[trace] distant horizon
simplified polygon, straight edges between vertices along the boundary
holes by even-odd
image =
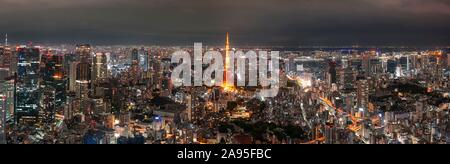
[[[298,48],[450,48],[450,44],[435,44],[423,45],[393,44],[332,44],[284,44],[256,43],[245,43],[239,42],[237,43],[231,42],[231,47],[239,48],[242,47],[275,47]],[[17,42],[13,42],[9,39],[8,45],[11,46],[29,45],[30,44],[36,46],[42,45],[45,46],[58,46],[67,45],[88,44],[92,46],[150,46],[164,46],[187,47],[193,47],[194,43],[198,43],[199,41],[188,43],[149,43],[141,42],[137,43],[133,42],[113,43],[106,43],[91,41],[81,42],[54,42],[50,41],[46,42],[37,42],[31,41]],[[225,44],[221,42],[216,41],[214,42],[202,42],[205,46],[209,46],[216,47],[224,46]],[[5,42],[1,42],[0,46],[4,46]]]

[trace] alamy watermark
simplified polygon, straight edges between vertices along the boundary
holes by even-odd
[[[194,60],[191,59],[191,55],[186,51],[179,50],[173,53],[171,62],[174,64],[178,64],[178,66],[174,68],[171,75],[171,79],[175,87],[188,86],[201,86],[205,85],[209,87],[218,86],[231,85],[235,85],[235,77],[237,77],[237,81],[236,85],[240,87],[248,86],[249,87],[255,87],[259,85],[262,89],[259,93],[261,97],[274,97],[278,94],[279,86],[279,51],[271,51],[270,53],[266,51],[258,51],[258,54],[254,51],[248,51],[244,53],[243,51],[228,51],[224,61],[223,56],[219,51],[206,51],[203,55],[202,43],[194,43]],[[203,65],[210,65],[204,71],[203,69]],[[245,75],[248,69],[248,76]]]

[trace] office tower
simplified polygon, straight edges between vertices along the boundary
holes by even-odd
[[[162,71],[163,71],[160,57],[158,55],[160,54],[156,54],[159,52],[157,52],[152,55],[151,56],[150,65],[151,63],[150,68],[152,73],[151,77],[152,79],[150,85],[151,83],[152,88],[159,88],[161,85]]]
[[[369,102],[369,87],[368,80],[366,79],[359,79],[357,83],[357,106],[360,111],[367,111]]]
[[[76,86],[77,71],[77,67],[79,63],[74,61],[70,63],[69,80],[69,91],[74,92],[75,92],[76,88],[75,86]]]
[[[19,47],[16,52],[18,61],[17,66],[17,74],[16,95],[16,115],[18,120],[23,116],[30,116],[35,117],[38,115],[39,109],[40,90],[39,90],[40,50],[39,48],[25,47]]]
[[[102,79],[106,79],[107,77],[108,70],[107,67],[107,63],[108,63],[106,54],[102,53],[96,53],[94,57],[93,80],[94,81],[100,80]]]
[[[73,53],[69,53],[64,55],[64,62],[63,66],[64,70],[64,74],[67,78],[67,84],[68,82],[67,89],[69,91],[74,91],[75,78],[71,78],[76,76],[76,66],[80,60],[79,56]]]
[[[50,51],[48,51],[42,55],[41,62],[42,70],[41,68],[43,81],[41,90],[43,91],[42,100],[43,104],[42,105],[43,109],[48,112],[52,115],[56,112],[56,108],[60,107],[64,104],[65,100],[65,90],[66,90],[65,86],[66,84],[63,65],[64,57],[62,54],[54,54]]]
[[[76,74],[75,92],[78,98],[88,98],[91,81],[91,75],[90,64],[81,62],[77,65]]]
[[[400,63],[401,69],[401,73],[402,71],[403,75],[407,75],[409,71],[409,56],[402,56],[399,61]]]
[[[397,66],[398,64],[396,63],[399,63],[395,60],[390,59],[390,60],[387,61],[387,72],[390,74],[394,74],[395,76]]]
[[[337,72],[336,67],[337,63],[334,61],[329,61],[328,64],[328,68],[326,74],[327,85],[330,86],[333,84],[335,84],[337,81]]]
[[[14,55],[13,51],[10,46],[5,46],[4,48],[0,47],[0,68],[7,69],[9,69],[9,74],[10,76],[14,75],[17,71],[17,56]]]
[[[6,96],[0,93],[0,144],[6,144],[6,110],[7,106],[6,102],[7,100]]]
[[[15,102],[14,98],[15,88],[15,82],[16,78],[13,76],[11,76],[11,71],[7,68],[0,68],[0,94],[2,94],[6,96],[6,107],[5,109],[6,121],[9,121],[13,119],[14,117],[14,112],[15,108],[14,106]]]
[[[356,73],[351,67],[347,67],[345,68],[340,70],[340,82],[342,86],[342,88],[346,89],[350,89],[355,88],[354,84],[355,84],[357,74]]]
[[[139,61],[139,53],[138,49],[134,48],[133,50],[132,48],[131,55],[131,62],[135,61]]]
[[[92,51],[91,46],[88,44],[80,44],[76,46],[75,53],[80,58],[80,62],[85,63],[90,63],[91,65],[92,61],[92,54],[91,56]]]
[[[286,64],[286,69],[287,73],[293,72],[297,72],[298,71],[297,66],[295,62],[295,56],[294,54],[290,54],[288,57],[287,66]]]
[[[9,63],[11,62],[4,62],[5,58],[6,58],[5,55],[5,51],[6,51],[4,47],[0,47],[0,68],[4,68],[2,69],[8,68],[9,71]]]
[[[370,75],[368,76],[374,77],[376,75],[383,73],[382,64],[379,59],[375,58],[373,58],[368,61],[370,62],[369,69]]]
[[[91,75],[93,61],[92,56],[92,49],[90,45],[88,44],[80,44],[76,46],[75,54],[79,56],[81,62],[76,65],[76,71],[75,86],[73,86],[77,97],[82,98],[86,98],[89,96],[89,92],[91,85],[92,78]]]
[[[148,63],[149,55],[147,51],[146,51],[144,47],[143,47],[139,50],[138,55],[139,53],[139,67],[144,71],[148,71]]]
[[[364,53],[362,56],[362,71],[364,76],[366,77],[370,75],[370,56],[368,54]]]
[[[7,90],[4,85],[5,79],[6,78],[9,76],[9,69],[1,68],[0,69],[0,144],[6,144],[6,129],[7,123],[6,125],[7,119],[8,105],[7,103],[8,99],[7,94]],[[1,50],[0,48],[0,53],[2,53]]]
[[[400,63],[396,68],[395,77],[400,78],[398,77],[403,77],[404,76],[404,72]]]

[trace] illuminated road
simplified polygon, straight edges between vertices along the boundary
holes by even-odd
[[[346,114],[340,109],[336,108],[332,102],[326,98],[320,97],[319,100],[321,100],[322,104],[325,105],[326,109],[330,112],[331,115],[336,116],[336,112],[341,116],[345,117],[349,117],[352,122],[352,124],[347,127],[350,130],[354,132],[360,131],[362,127],[359,123],[358,119],[356,118],[352,115]]]
[[[361,130],[362,126],[359,123],[358,119],[353,116],[354,115],[348,114],[347,114],[342,110],[338,108],[328,99],[323,97],[319,97],[320,102],[322,103],[330,114],[331,115],[338,117],[345,117],[349,118],[352,122],[352,124],[347,126],[347,130],[348,129],[355,133]],[[293,77],[287,76],[287,79],[296,81],[299,86],[302,87],[308,86],[306,85],[309,84],[299,77]],[[301,104],[301,108],[303,116],[303,118],[311,129],[313,128],[310,122],[307,118],[306,116],[306,112],[304,109],[303,104]],[[323,142],[325,139],[325,137],[321,137],[314,140],[304,143],[307,144],[313,144],[319,142]],[[322,133],[323,133],[321,129],[320,131]]]

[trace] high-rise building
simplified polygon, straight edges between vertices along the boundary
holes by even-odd
[[[76,88],[75,89],[76,84],[77,72],[77,67],[79,63],[74,61],[70,63],[69,80],[69,91],[74,92],[75,92]]]
[[[396,77],[403,77],[404,76],[404,72],[401,65],[400,64],[396,67],[395,76]]]
[[[6,114],[7,102],[6,104],[7,99],[5,95],[1,94],[0,95],[0,144],[6,144]]]
[[[10,111],[8,104],[8,99],[7,95],[8,93],[8,89],[7,85],[3,85],[8,83],[6,81],[5,83],[5,79],[10,73],[9,68],[9,63],[5,63],[4,61],[5,55],[5,49],[2,47],[0,47],[0,98],[0,144],[6,144],[6,125],[8,112]],[[8,65],[5,66],[5,64],[8,64]],[[5,46],[7,45],[6,43]]]
[[[91,73],[90,66],[88,63],[79,63],[77,66],[77,71],[76,80],[81,81],[90,81],[91,77],[90,78]]]
[[[7,51],[10,51],[10,49],[6,47],[1,47],[0,45],[0,69],[7,72],[9,75],[11,60],[10,62],[11,55],[7,53],[9,52]],[[5,76],[7,76],[6,74]]]
[[[14,84],[15,84],[15,80],[14,76],[10,76],[10,69],[0,68],[0,94],[3,94],[6,98],[6,107],[3,109],[5,109],[6,121],[11,121],[14,117],[14,93],[15,89]]]
[[[369,87],[368,80],[364,79],[359,79],[357,83],[357,104],[358,110],[363,111],[367,111],[369,103]]]
[[[131,55],[131,59],[132,63],[134,61],[139,61],[139,50],[135,48],[133,50],[132,48]]]
[[[67,78],[67,84],[68,82],[67,88],[68,86],[67,90],[72,91],[74,91],[75,78],[71,78],[76,76],[76,66],[80,60],[79,56],[75,54],[71,53],[69,53],[64,55],[64,65],[63,63],[64,69],[64,74]]]
[[[78,98],[88,98],[89,94],[90,87],[91,81],[91,75],[90,64],[82,62],[77,65],[76,74],[75,92]]]
[[[65,94],[65,87],[66,81],[64,77],[64,70],[63,66],[64,56],[60,54],[54,54],[50,51],[48,51],[42,55],[41,62],[41,67],[42,79],[41,90],[43,91],[42,100],[43,103],[42,106],[45,111],[51,113],[52,117],[56,111],[56,108],[60,107],[64,104],[66,95]]]
[[[23,116],[37,116],[39,111],[39,106],[40,92],[39,87],[40,53],[40,48],[24,47],[25,46],[18,48],[16,52],[18,61],[17,66],[17,78],[18,80],[16,86],[16,119],[19,119]]]
[[[386,66],[387,64],[387,69],[386,69],[389,74],[395,74],[396,72],[396,70],[398,63],[396,60],[388,60]]]
[[[149,54],[148,53],[143,46],[139,51],[138,53],[139,55],[139,67],[144,71],[148,71]]]
[[[79,56],[80,60],[80,62],[85,63],[90,63],[91,65],[92,61],[92,57],[91,52],[92,54],[91,46],[88,44],[81,44],[77,45],[75,50],[75,54]]]
[[[94,81],[107,78],[108,71],[107,64],[108,63],[106,54],[102,53],[96,53],[94,57],[93,78]]]
[[[80,44],[76,46],[76,53],[80,58],[80,62],[76,67],[76,76],[75,87],[75,91],[78,97],[83,98],[87,98],[89,95],[90,88],[91,86],[92,78],[91,74],[93,61],[92,54],[92,50],[90,45],[88,44]]]
[[[371,55],[368,53],[364,53],[362,56],[362,67],[364,74],[365,77],[367,77],[371,75]]]
[[[347,67],[341,70],[340,71],[340,83],[342,86],[342,88],[349,89],[355,88],[354,85],[356,84],[354,84],[356,80],[356,71],[354,71],[351,67]]]
[[[326,73],[326,77],[328,85],[331,86],[331,85],[336,83],[337,81],[337,72],[336,67],[337,63],[334,61],[329,61],[328,65],[328,69]]]

